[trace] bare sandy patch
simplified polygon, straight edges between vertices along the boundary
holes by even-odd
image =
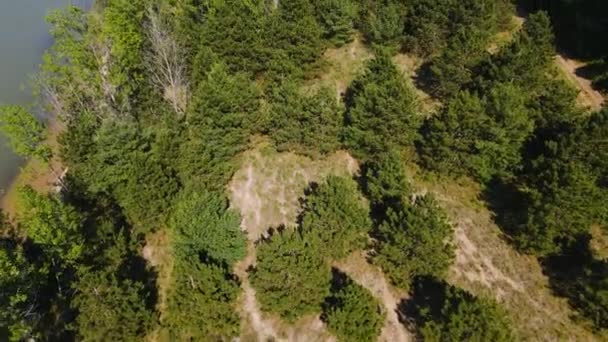
[[[262,312],[256,297],[255,291],[249,281],[247,269],[255,265],[255,242],[265,235],[269,228],[283,226],[292,229],[296,224],[305,190],[311,182],[320,182],[329,175],[351,176],[358,171],[358,164],[347,152],[337,152],[321,160],[315,160],[290,153],[278,153],[271,148],[267,142],[262,142],[255,148],[242,156],[242,168],[234,176],[229,188],[231,196],[231,205],[242,213],[241,227],[247,234],[249,242],[247,257],[235,265],[235,273],[241,280],[242,292],[239,309],[242,319],[242,340],[263,341],[293,341],[297,342],[320,341],[335,341],[334,337],[327,333],[323,323],[318,316],[305,317],[291,326],[274,315]]]
[[[521,340],[546,341],[594,341],[599,339],[573,319],[575,313],[568,304],[566,299],[555,296],[549,288],[549,279],[543,274],[541,266],[536,258],[518,253],[508,243],[499,228],[494,222],[492,214],[480,200],[480,187],[471,181],[463,180],[434,179],[430,181],[416,179],[415,184],[418,188],[425,189],[434,194],[455,226],[456,259],[449,272],[448,281],[477,295],[492,297],[502,304],[508,311]]]
[[[603,95],[598,91],[593,88],[591,80],[583,78],[577,74],[577,70],[585,66],[584,63],[570,59],[562,55],[557,55],[555,58],[555,62],[557,66],[563,73],[571,84],[579,90],[578,100],[579,104],[588,109],[595,111],[601,110],[605,100]]]
[[[258,148],[248,152],[242,157],[242,168],[234,176],[229,188],[231,196],[231,205],[240,211],[242,218],[241,226],[251,241],[256,241],[267,232],[269,228],[283,225],[287,227],[295,226],[301,205],[300,200],[304,195],[305,190],[311,182],[320,182],[329,175],[350,176],[358,171],[358,164],[347,152],[339,151],[320,160],[316,160],[290,153],[277,153],[264,141]]]
[[[313,79],[306,83],[306,89],[311,90],[317,89],[322,86],[327,86],[336,89],[336,96],[338,100],[341,100],[347,88],[356,76],[360,73],[364,66],[365,62],[373,57],[372,53],[364,44],[360,36],[356,35],[353,41],[338,48],[331,48],[327,49],[322,58],[321,62],[325,64],[325,67],[317,78]]]

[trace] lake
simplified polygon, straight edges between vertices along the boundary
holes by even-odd
[[[71,3],[76,5],[83,6],[92,1],[82,0],[0,0],[0,46],[2,47],[0,55],[0,104],[29,104],[32,100],[31,89],[27,88],[28,79],[37,69],[44,51],[51,45],[52,41],[48,33],[49,28],[45,21],[46,14],[50,9],[64,7]],[[6,145],[6,139],[0,135],[0,195],[10,184],[17,174],[23,161],[12,153]]]

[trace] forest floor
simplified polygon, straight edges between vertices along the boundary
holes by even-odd
[[[341,47],[336,47],[327,49],[323,56],[321,69],[316,78],[311,79],[306,83],[305,90],[315,90],[321,87],[328,87],[336,89],[336,98],[341,101],[348,87],[364,66],[365,62],[373,57],[372,52],[363,44],[361,35],[355,35],[353,41]]]

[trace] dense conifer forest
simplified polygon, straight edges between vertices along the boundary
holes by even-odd
[[[0,214],[0,341],[207,341],[260,340],[263,335],[249,310],[285,327],[297,327],[308,319],[316,319],[322,335],[344,341],[400,340],[386,337],[393,321],[415,341],[519,341],[530,337],[514,317],[520,314],[503,305],[504,294],[472,292],[449,281],[450,270],[458,259],[457,224],[441,204],[441,194],[421,190],[414,178],[452,183],[468,180],[481,189],[480,197],[501,231],[501,238],[518,253],[539,261],[553,296],[566,299],[577,324],[597,340],[608,337],[608,259],[592,245],[608,233],[608,109],[592,111],[577,103],[577,89],[557,72],[553,59],[559,51],[591,62],[584,69],[597,88],[606,88],[608,71],[606,4],[602,0],[555,1],[447,0],[98,0],[88,12],[72,6],[48,13],[54,44],[46,53],[35,79],[37,99],[59,124],[57,141],[50,143],[48,123],[41,122],[23,106],[0,106],[0,125],[17,154],[42,163],[56,176],[56,187],[46,192],[31,186],[20,187],[16,212]],[[306,188],[298,199],[296,220],[276,226],[258,215],[254,223],[266,229],[255,237],[232,198],[234,176],[245,167],[246,153],[264,145],[261,155],[300,155],[312,164],[343,151],[358,168],[351,174],[306,179]],[[346,85],[322,82],[331,73],[326,54],[360,44],[368,53]],[[363,270],[374,268],[401,300],[391,308],[360,279],[379,278]],[[420,61],[412,78],[397,62],[396,55]],[[353,255],[364,256],[360,273],[341,266]],[[278,331],[276,340],[297,340],[297,336]],[[520,28],[514,23],[517,13],[524,17]]]

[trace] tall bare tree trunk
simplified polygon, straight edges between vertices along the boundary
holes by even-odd
[[[186,53],[184,48],[180,46],[177,40],[172,33],[169,25],[163,15],[153,8],[149,8],[147,13],[148,19],[145,29],[150,44],[151,50],[146,56],[145,61],[148,69],[156,86],[158,86],[163,93],[163,97],[171,104],[176,113],[183,114],[188,103],[189,93],[189,86],[186,73]]]

